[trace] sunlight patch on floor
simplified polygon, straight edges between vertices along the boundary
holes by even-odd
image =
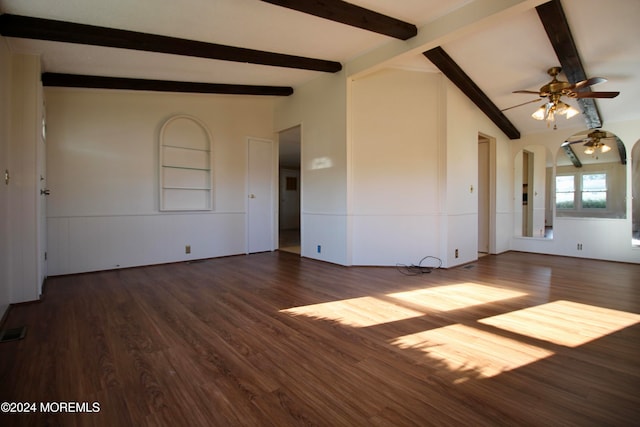
[[[449,370],[457,372],[459,376],[458,383],[471,378],[486,378],[496,376],[503,372],[515,369],[553,355],[554,352],[469,326],[460,324],[456,324],[399,337],[391,342],[402,350],[413,350],[418,361],[436,360],[444,364]]]
[[[424,313],[414,310],[373,297],[368,296],[322,303],[297,307],[281,310],[282,312],[294,315],[301,315],[335,321],[348,326],[357,327],[364,327],[407,319],[422,316]]]
[[[640,315],[632,313],[573,302],[561,300],[479,320],[481,323],[556,344],[571,347],[576,347],[640,322]]]
[[[450,311],[493,302],[527,295],[526,293],[479,284],[473,283],[462,283],[458,284],[448,285],[390,294],[387,296],[411,303],[413,306],[418,305],[430,309],[441,311]]]
[[[336,321],[348,326],[357,327],[365,327],[408,319],[422,316],[433,310],[442,311],[450,311],[526,295],[525,293],[473,283],[462,283],[389,294],[385,297],[397,300],[397,303],[379,298],[368,296],[322,303],[285,309],[280,311],[294,315],[303,315],[316,318]]]

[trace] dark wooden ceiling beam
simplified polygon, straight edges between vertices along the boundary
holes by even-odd
[[[581,162],[577,156],[571,145],[567,144],[568,145],[562,145],[562,147],[565,152],[567,156],[575,167],[577,168],[581,168],[582,167],[582,163]]]
[[[0,34],[7,37],[15,37],[109,47],[155,52],[229,61],[334,73],[342,70],[342,65],[338,62],[283,54],[171,37],[103,27],[7,14],[2,14],[0,18]]]
[[[575,83],[587,79],[585,71],[567,21],[566,16],[559,0],[553,0],[536,7],[537,12],[551,43],[560,62],[562,69],[570,83]],[[591,98],[581,98],[577,100],[582,111],[588,128],[598,128],[602,127],[602,119],[595,100]]]
[[[406,40],[417,35],[417,26],[392,17],[340,0],[261,0],[269,3],[309,14],[337,22],[396,38],[402,40]]]
[[[620,159],[622,165],[626,165],[627,163],[627,158],[625,145],[619,137],[615,136],[616,144]]]
[[[293,88],[282,86],[264,86],[228,84],[204,83],[158,80],[96,76],[54,73],[42,73],[42,82],[44,87],[64,87],[110,89],[169,92],[221,94],[242,95],[287,96],[293,94]]]
[[[500,110],[441,47],[437,47],[423,53],[429,60],[441,70],[446,77],[450,80],[473,102],[511,139],[520,139],[520,133],[517,129]]]

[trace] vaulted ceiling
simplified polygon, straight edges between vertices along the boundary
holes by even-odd
[[[0,0],[0,31],[13,51],[41,54],[45,85],[101,87],[286,96],[298,87],[322,74],[355,71],[364,72],[383,66],[426,72],[443,72],[511,137],[548,131],[546,123],[533,120],[529,115],[539,106],[536,102],[502,112],[506,108],[536,99],[535,95],[511,93],[520,89],[537,90],[550,80],[546,69],[560,65],[568,72],[559,76],[571,82],[599,75],[609,80],[592,88],[596,91],[620,91],[619,97],[578,103],[572,100],[567,102],[586,113],[569,120],[557,119],[558,128],[606,128],[607,123],[640,118],[640,26],[635,22],[640,14],[640,2],[636,0],[537,0],[349,0],[189,0],[109,0]]]

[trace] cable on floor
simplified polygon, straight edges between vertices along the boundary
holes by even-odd
[[[419,263],[416,265],[413,264],[408,266],[403,264],[396,264],[398,271],[403,274],[412,276],[431,273],[432,270],[436,269],[441,268],[442,264],[442,260],[436,257],[432,256],[426,256],[421,259]],[[437,265],[424,266],[422,265],[425,260],[433,260],[437,261]]]

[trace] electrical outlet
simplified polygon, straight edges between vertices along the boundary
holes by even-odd
[[[582,243],[578,243],[577,246],[577,250],[581,250],[580,251],[583,249],[583,245]]]
[[[455,252],[455,258],[459,258],[459,251],[456,247]]]
[[[191,252],[191,247],[190,245],[186,245],[185,248],[185,252],[186,254],[190,254]]]

